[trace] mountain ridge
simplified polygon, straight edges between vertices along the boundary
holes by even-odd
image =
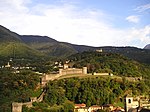
[[[0,26],[0,42],[6,41],[4,42],[10,41],[8,42],[13,41],[19,41],[17,42],[21,41],[19,35],[17,33],[13,32],[1,25]]]
[[[15,42],[19,42],[26,45],[26,47],[27,47],[33,50],[38,51],[38,52],[43,54],[43,55],[55,57],[60,58],[64,58],[69,56],[73,54],[79,53],[85,51],[91,51],[102,50],[102,52],[106,52],[115,53],[121,54],[128,57],[129,58],[143,63],[150,64],[150,50],[146,49],[143,49],[135,47],[128,47],[130,46],[124,47],[119,47],[109,46],[97,47],[82,45],[78,45],[65,42],[60,42],[52,38],[47,36],[31,35],[20,35],[11,31],[6,28],[2,26],[0,26],[0,41],[5,43],[8,42],[14,41]]]
[[[143,48],[146,49],[150,49],[150,44],[148,44]]]

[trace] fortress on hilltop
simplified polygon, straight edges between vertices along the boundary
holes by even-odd
[[[86,75],[87,73],[87,67],[83,67],[82,69],[78,68],[70,68],[69,69],[68,64],[64,64],[63,69],[59,69],[59,72],[55,74],[44,74],[44,75],[41,80],[42,87],[43,85],[44,87],[46,83],[50,80],[54,80],[61,76],[66,75],[73,75],[77,74],[82,75]]]

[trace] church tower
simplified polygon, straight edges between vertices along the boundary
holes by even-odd
[[[125,99],[125,112],[128,112],[129,109],[132,108],[133,98],[132,96],[126,96]]]
[[[130,110],[128,109],[135,108],[139,107],[139,99],[136,99],[135,102],[132,96],[126,96],[125,99],[125,103],[124,107],[125,105],[124,109],[125,107],[125,112],[128,112]]]

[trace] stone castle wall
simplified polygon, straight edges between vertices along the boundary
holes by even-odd
[[[126,77],[126,80],[131,81],[135,81],[133,82],[140,81],[142,80],[142,77]]]
[[[91,75],[97,75],[104,76],[108,76],[110,74],[108,73],[94,73]]]
[[[82,69],[79,69],[70,68],[66,69],[59,69],[59,74],[62,75],[75,74],[82,74],[83,70],[82,72]]]
[[[12,112],[22,112],[22,106],[27,106],[25,107],[31,108],[32,107],[32,103],[35,102],[39,102],[43,101],[43,96],[44,98],[45,91],[43,92],[42,93],[37,99],[37,97],[33,97],[29,98],[32,100],[29,102],[22,103],[14,102],[12,104]]]
[[[59,69],[59,75],[63,75],[74,74],[87,74],[87,67],[83,67],[82,69],[75,68],[71,68]]]
[[[69,68],[65,67],[65,69],[59,69],[59,73],[57,74],[47,74],[43,75],[42,80],[41,78],[41,82],[42,86],[45,86],[48,81],[57,79],[58,78],[61,76],[65,75],[78,74],[82,74],[80,75],[85,74],[87,74],[87,67],[83,67],[82,69],[74,68]]]

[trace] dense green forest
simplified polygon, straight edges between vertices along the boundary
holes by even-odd
[[[149,89],[150,83],[143,81],[133,82],[129,82],[123,78],[123,81],[119,81],[115,79],[111,79],[110,77],[98,77],[96,78],[74,78],[58,80],[49,82],[48,86],[47,87],[47,91],[43,102],[38,104],[36,103],[34,107],[30,109],[24,109],[24,112],[30,112],[34,111],[39,112],[43,111],[46,112],[73,112],[73,109],[71,105],[73,105],[73,103],[85,103],[87,106],[96,105],[110,104],[110,103],[115,105],[116,103],[123,104],[124,100],[124,96],[127,94],[133,93],[133,95],[139,95],[143,94],[148,95],[149,91],[150,93],[150,87]],[[70,105],[67,109],[65,108],[66,102],[69,102],[70,100]],[[68,109],[69,107],[70,111]]]
[[[4,70],[0,70],[0,101],[0,112],[11,112],[11,103],[15,101],[18,102],[25,102],[29,101],[29,98],[34,95],[36,94],[36,91],[34,91],[40,81],[40,79],[38,75],[30,71],[24,70],[17,74],[13,73],[8,69],[7,68]],[[35,94],[33,94],[34,92]]]
[[[86,66],[88,67],[88,71],[89,73],[98,72],[107,72],[115,74],[113,75],[126,76],[142,76],[148,78],[149,78],[150,72],[150,67],[149,65],[145,65],[137,62],[137,61],[132,60],[119,54],[114,53],[110,53],[102,52],[104,53],[90,51],[88,52],[78,53],[69,57],[68,59],[71,60],[73,68],[74,67],[80,68],[81,67]]]
[[[11,112],[11,103],[14,102],[26,102],[30,100],[30,96],[31,97],[35,96],[38,97],[42,91],[40,87],[40,86],[37,85],[41,83],[40,82],[41,75],[35,72],[46,73],[53,71],[54,70],[53,65],[52,67],[53,61],[52,62],[51,58],[39,58],[35,57],[34,59],[28,58],[15,58],[15,59],[7,57],[6,58],[2,57],[0,57],[0,79],[0,112]],[[3,67],[8,64],[7,63],[8,61],[10,65],[10,66],[12,66],[7,68]],[[13,68],[12,67],[22,67],[22,69],[18,68],[17,69],[19,70],[17,70]],[[19,73],[15,73],[15,71],[19,71]],[[26,67],[28,68],[23,68]],[[37,88],[38,87],[40,88]]]

